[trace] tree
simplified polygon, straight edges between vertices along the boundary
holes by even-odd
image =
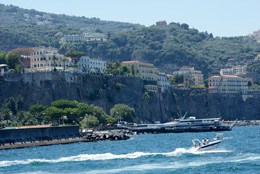
[[[76,64],[79,60],[81,56],[85,56],[87,54],[85,52],[77,51],[69,51],[71,52],[67,52],[65,55],[65,56],[70,57],[71,57],[74,63]]]
[[[169,80],[172,86],[173,85],[182,84],[184,81],[184,75],[182,74],[173,74],[175,75],[171,75],[169,78]]]
[[[5,52],[0,51],[0,64],[6,64],[6,63],[5,54],[6,56]]]
[[[47,107],[47,106],[39,104],[34,104],[36,105],[31,105],[29,109],[29,112],[32,114],[39,114],[43,112]]]
[[[77,116],[78,108],[65,108],[64,111],[64,115],[67,116],[68,119],[72,120],[76,120],[79,118]]]
[[[106,119],[107,115],[103,109],[103,108],[96,106],[92,106],[92,110],[89,114],[94,116],[97,117],[98,121],[99,119],[99,123],[105,123],[106,121]]]
[[[19,62],[19,56],[18,56],[15,54],[11,52],[8,52],[5,57],[7,64],[9,68],[10,69],[14,69],[18,71],[20,70],[18,68],[20,67],[17,65],[21,64]]]
[[[61,117],[62,116],[64,115],[64,111],[62,109],[54,107],[55,106],[50,106],[52,107],[48,107],[44,112],[45,112],[45,118],[43,118],[47,121],[59,122]]]
[[[94,127],[98,126],[99,122],[97,118],[94,116],[90,115],[86,115],[82,121],[81,120],[80,124],[82,128],[87,128]]]
[[[117,75],[119,75],[120,62],[116,61],[111,61],[107,62],[106,70],[106,74]]]
[[[84,117],[87,113],[91,113],[92,111],[92,107],[94,106],[91,106],[86,103],[79,103],[78,105],[77,114],[79,118],[82,117]]]
[[[73,101],[64,99],[60,99],[60,100],[53,101],[51,104],[51,106],[53,106],[57,108],[63,109],[68,108],[77,108],[78,104],[78,103],[77,101]]]
[[[129,122],[133,122],[135,118],[135,110],[127,105],[123,104],[117,104],[112,108],[110,110],[110,116],[112,116],[112,117],[117,119],[118,120],[123,120]]]
[[[22,110],[23,106],[23,97],[19,95],[20,96],[18,96],[14,98],[15,97],[10,97],[6,99],[5,100],[3,104],[4,109],[5,108],[8,108],[12,113],[12,114],[16,115],[17,112]]]

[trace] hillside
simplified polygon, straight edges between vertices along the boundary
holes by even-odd
[[[171,23],[165,26],[156,26],[144,27],[136,29],[130,29],[127,31],[123,31],[111,37],[111,40],[105,43],[95,44],[97,43],[83,43],[62,45],[62,51],[68,50],[72,47],[85,52],[94,57],[100,57],[109,60],[116,60],[120,61],[129,60],[139,60],[155,64],[159,68],[164,70],[169,73],[177,69],[182,66],[193,66],[197,69],[202,70],[206,75],[218,73],[220,68],[241,64],[244,65],[252,62],[256,55],[256,54],[260,52],[260,44],[245,37],[227,37],[223,38],[217,37],[213,37],[213,34],[205,32],[199,32],[198,30],[191,28],[186,24]]]
[[[0,5],[0,18],[1,22],[0,29],[0,50],[8,51],[16,47],[47,46],[52,46],[60,49],[63,54],[73,49],[85,52],[92,57],[97,57],[106,60],[114,60],[118,61],[131,60],[139,60],[151,63],[168,73],[178,69],[182,66],[192,66],[199,70],[202,70],[206,76],[218,73],[220,68],[241,64],[243,65],[252,63],[255,57],[260,51],[260,44],[249,36],[241,37],[214,37],[212,33],[201,32],[194,28],[190,28],[188,24],[171,23],[163,26],[153,26],[147,27],[126,23],[106,21],[102,21],[96,18],[91,18],[70,16],[45,13],[32,10],[28,10],[13,6]],[[62,35],[89,32],[102,32],[109,35],[109,40],[105,42],[71,43],[61,45],[59,41]],[[259,68],[250,68],[250,70],[259,71]]]
[[[97,18],[75,17],[76,16],[59,15],[41,12],[34,10],[29,10],[10,5],[10,6],[0,4],[0,19],[1,23],[0,28],[0,50],[8,51],[9,50],[18,47],[27,47],[41,45],[59,47],[59,40],[62,35],[67,34],[72,34],[86,32],[91,32],[100,31],[106,34],[108,33],[113,34],[119,31],[130,28],[140,26],[138,25],[120,22],[103,21]]]

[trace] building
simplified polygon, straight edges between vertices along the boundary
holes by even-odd
[[[5,71],[7,67],[7,64],[0,64],[0,76],[4,76]]]
[[[127,66],[129,70],[131,75],[137,77],[138,77],[144,80],[157,81],[158,79],[158,70],[153,64],[145,63],[137,61],[125,61],[121,63],[126,66]]]
[[[90,58],[91,57],[86,56],[82,56],[77,63],[78,67],[78,69],[80,72],[89,73],[99,73],[104,74],[106,69],[106,61],[99,60]]]
[[[185,86],[183,87],[199,86],[204,87],[204,80],[202,72],[194,69],[194,67],[183,67],[178,71],[176,71],[172,74],[175,75],[183,75],[184,79],[183,85]]]
[[[237,65],[239,66],[235,66],[230,68],[221,69],[220,71],[220,75],[239,75],[246,74],[246,66],[245,66]]]
[[[248,89],[248,81],[245,79],[241,77],[233,75],[221,75],[219,76],[213,76],[209,78],[209,91],[215,93],[245,93]]]
[[[168,23],[164,20],[160,21],[158,21],[156,22],[156,26],[166,26],[167,24]]]
[[[170,85],[170,84],[167,77],[165,73],[163,73],[159,72],[158,74],[158,78],[157,85],[160,89],[163,93]]]
[[[145,82],[144,85],[145,89],[151,92],[157,92],[158,90],[157,82],[158,80],[158,70],[153,64],[145,63],[137,61],[125,61],[121,63],[126,66],[129,70],[129,72],[132,76],[141,78]]]
[[[107,41],[108,36],[101,33],[83,33],[81,34],[70,35],[66,35],[61,39],[61,43],[70,42],[84,42],[101,41]]]
[[[48,47],[49,48],[43,47],[37,47],[32,49],[35,50],[28,56],[22,56],[25,61],[22,62],[27,62],[25,67],[25,71],[27,72],[44,71],[63,70],[66,70],[66,68],[73,65],[73,64],[70,58],[66,57],[63,55],[59,54],[57,49]],[[28,65],[29,63],[29,67]]]

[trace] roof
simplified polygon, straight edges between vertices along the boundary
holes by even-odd
[[[220,77],[229,78],[241,78],[241,77],[234,75],[225,75],[217,76],[219,75],[215,75],[208,78],[222,78]]]
[[[234,75],[222,75],[223,77],[232,78],[241,78],[241,77]]]
[[[0,67],[7,67],[7,64],[0,64]]]
[[[121,63],[126,64],[139,63],[139,62],[140,61],[124,61]]]
[[[17,128],[19,129],[32,128],[40,128],[51,127],[51,125],[33,125],[29,126],[21,126]]]

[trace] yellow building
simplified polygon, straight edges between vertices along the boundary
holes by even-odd
[[[130,72],[130,74],[136,77],[139,77],[144,80],[150,80],[157,81],[158,79],[158,69],[154,67],[154,65],[153,64],[145,63],[137,61],[125,61],[121,63],[126,66],[127,66]]]

